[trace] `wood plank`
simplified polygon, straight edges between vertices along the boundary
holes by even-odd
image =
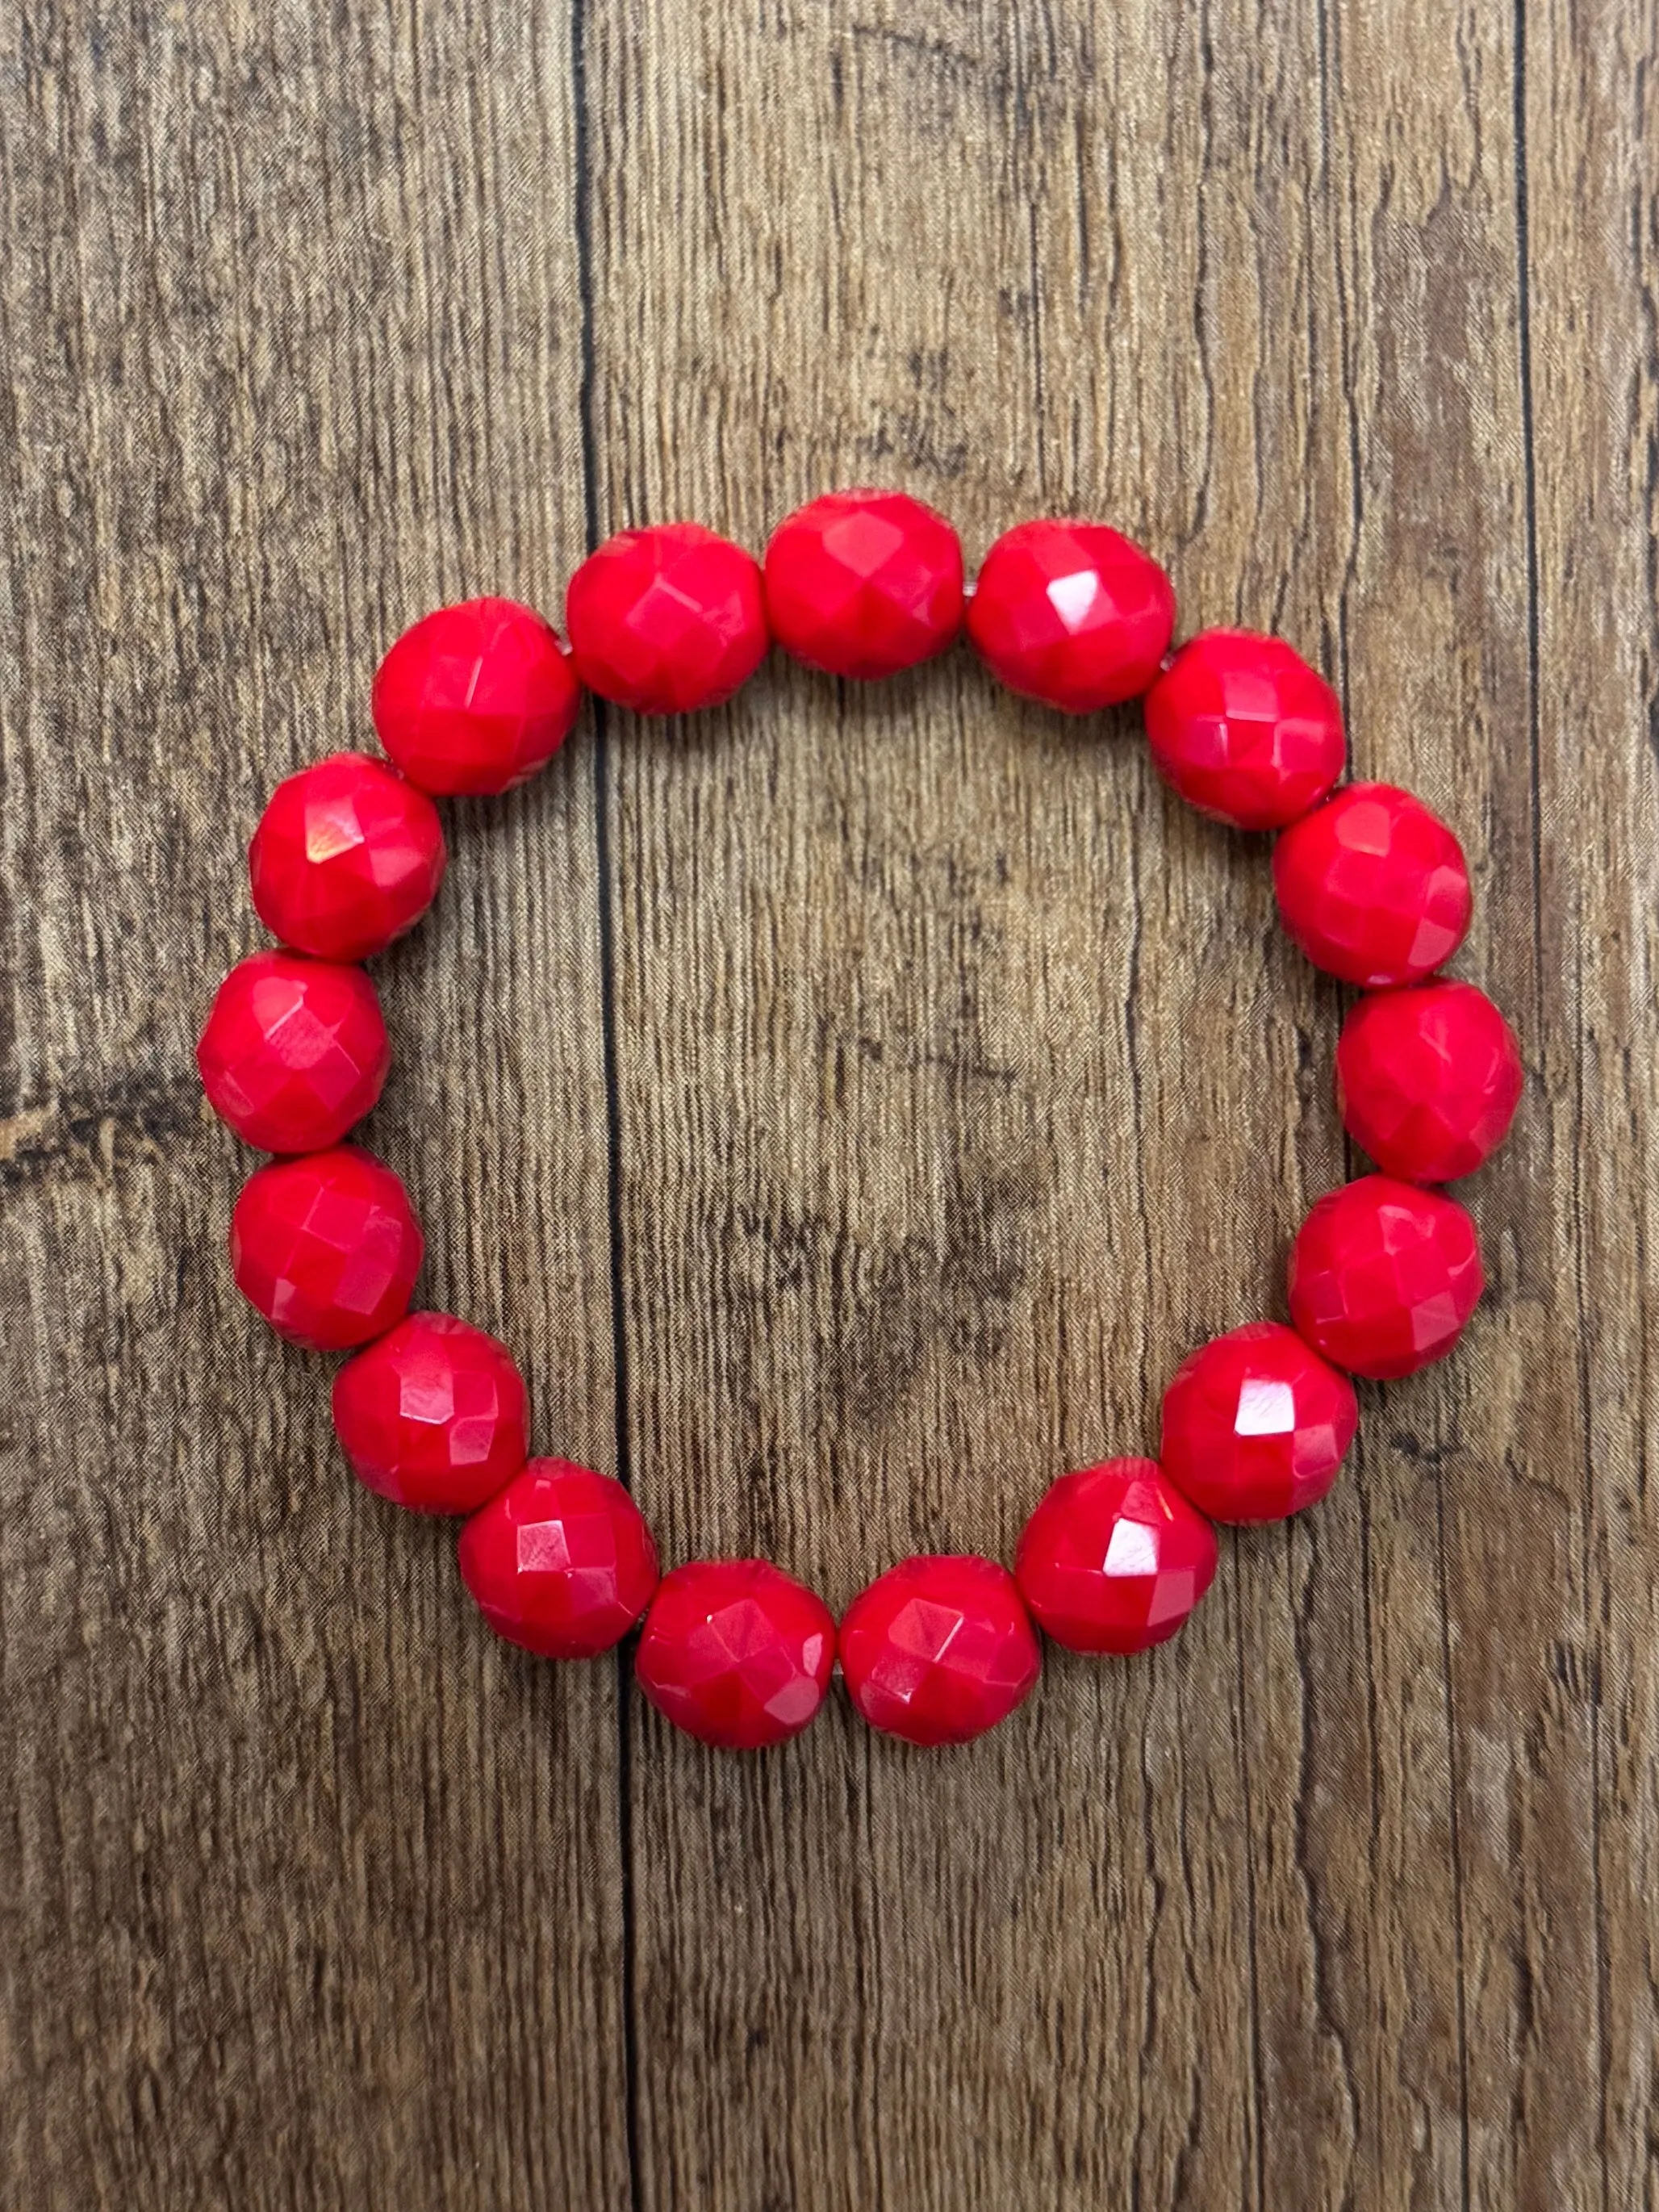
[[[1538,1572],[1571,1585],[1577,1605],[1536,1664],[1549,1677],[1551,1707],[1588,1731],[1595,1786],[1587,1827],[1568,1840],[1585,1895],[1571,1913],[1546,1881],[1557,1832],[1516,1853],[1530,1941],[1514,2001],[1530,2041],[1555,2057],[1571,2033],[1589,2063],[1580,2131],[1593,2148],[1582,2194],[1601,2206],[1659,2206],[1659,1978],[1652,1936],[1659,1878],[1659,1510],[1651,1475],[1659,1461],[1659,806],[1656,803],[1659,610],[1655,595],[1655,454],[1659,420],[1654,311],[1659,284],[1653,77],[1659,15],[1650,4],[1543,11],[1529,25],[1520,90],[1527,149],[1530,386],[1535,426],[1540,927],[1546,983],[1540,1014],[1554,1118],[1553,1153],[1540,1162],[1553,1237],[1534,1268],[1554,1322],[1547,1398],[1533,1413],[1538,1461],[1563,1488],[1577,1482],[1576,1552],[1540,1553]],[[1547,2110],[1535,2125],[1539,2202],[1547,2164],[1560,2193],[1561,2143]],[[1565,1397],[1580,1455],[1570,1461],[1542,1426]],[[1533,1729],[1527,1737],[1528,1794],[1540,1793]],[[1569,2021],[1559,2017],[1564,1982],[1577,1998]]]
[[[1043,1480],[1064,1464],[1151,1443],[1160,1383],[1190,1341],[1278,1302],[1279,1255],[1306,1198],[1343,1172],[1326,1085],[1339,1005],[1275,939],[1263,869],[1164,799],[1131,732],[1059,732],[955,662],[869,696],[781,670],[696,738],[626,726],[616,734],[624,1239],[637,1484],[671,1547],[774,1549],[843,1603],[867,1572],[913,1545],[1006,1549]],[[1376,1395],[1360,1478],[1307,1528],[1231,1546],[1223,1588],[1176,1650],[1118,1671],[1054,1664],[1037,1704],[999,1738],[945,1765],[862,1741],[842,1715],[761,1775],[734,1774],[646,1727],[635,1774],[641,2139],[647,2200],[1093,2203],[1137,2185],[1152,2202],[1282,2203],[1294,2189],[1377,2205],[1455,2200],[1468,2164],[1443,1547],[1416,1443],[1480,1387],[1477,1376]],[[1212,9],[1200,27],[1146,12],[934,9],[864,21],[602,11],[595,21],[597,415],[604,524],[691,511],[757,541],[791,501],[839,480],[896,480],[948,507],[976,553],[1006,521],[1040,504],[1105,511],[1165,550],[1199,618],[1273,621],[1343,674],[1346,640],[1387,660],[1381,612],[1439,552],[1425,450],[1394,482],[1382,463],[1410,398],[1355,371],[1390,318],[1415,228],[1370,260],[1396,137],[1424,175],[1462,161],[1476,122],[1505,144],[1504,52],[1471,93],[1455,52],[1368,37],[1360,57],[1334,54],[1331,24]],[[1454,812],[1474,791],[1380,702],[1388,674],[1347,670],[1370,774],[1414,774]],[[1485,378],[1518,470],[1516,362],[1472,322],[1446,371]],[[1384,540],[1356,526],[1358,467],[1404,506]],[[1488,319],[1513,307],[1513,259],[1477,272]],[[1487,453],[1464,442],[1467,502],[1491,490]],[[1456,281],[1462,209],[1438,248]]]
[[[1523,1825],[1528,1877],[1562,1920],[1584,1926],[1589,1895],[1573,1832],[1589,1824],[1594,1791],[1581,1716],[1562,1713],[1534,1661],[1581,1602],[1571,1579],[1539,1588],[1540,1553],[1575,1541],[1573,1485],[1548,1479],[1543,1443],[1571,1465],[1577,1449],[1566,1407],[1541,1411],[1528,1385],[1551,1371],[1550,1319],[1520,1261],[1545,1248],[1540,1169],[1551,1139],[1541,1086],[1506,1152],[1464,1193],[1481,1228],[1494,1293],[1467,1347],[1432,1378],[1371,1394],[1355,1486],[1364,1509],[1370,1790],[1310,1795],[1304,1845],[1317,1884],[1315,1920],[1337,2037],[1370,2074],[1358,2099],[1354,2165],[1375,2203],[1573,2203],[1594,2149],[1585,2128],[1590,2060],[1574,1977],[1551,1976],[1549,2001],[1561,2014],[1546,2054],[1529,2042],[1510,2000],[1528,1944],[1510,1851]],[[1476,872],[1478,919],[1457,968],[1486,984],[1517,1024],[1531,1066],[1541,1061],[1530,778],[1526,453],[1519,331],[1512,23],[1474,6],[1447,13],[1407,3],[1382,18],[1328,9],[1322,35],[1341,316],[1340,375],[1354,459],[1354,516],[1340,614],[1352,744],[1362,769],[1410,785],[1455,823]],[[1553,2191],[1536,2167],[1545,2143],[1557,2159]],[[1282,2125],[1268,2130],[1288,2166],[1297,2154]]]
[[[191,1047],[213,982],[257,939],[237,850],[277,775],[365,733],[368,675],[388,636],[433,601],[489,583],[547,599],[583,543],[572,104],[564,9],[451,7],[10,9],[0,27],[3,569],[0,821],[4,1463],[0,1494],[0,2171],[37,2206],[621,2205],[629,2201],[614,1677],[519,1665],[491,1644],[456,1583],[448,1530],[392,1514],[353,1485],[331,1446],[322,1364],[277,1350],[235,1297],[221,1253],[240,1150],[200,1109]],[[613,1430],[591,749],[579,742],[531,793],[458,817],[441,922],[380,967],[400,1064],[368,1137],[408,1173],[431,1231],[424,1294],[502,1328],[526,1353],[545,1442],[605,1461]]]

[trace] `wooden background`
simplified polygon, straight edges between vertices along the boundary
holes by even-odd
[[[0,2200],[21,2208],[730,2209],[1651,2208],[1659,2203],[1657,1163],[1659,323],[1655,0],[15,0],[0,21]],[[503,588],[555,611],[583,550],[628,521],[695,515],[755,544],[802,496],[874,478],[944,506],[969,550],[1033,510],[1109,516],[1169,561],[1188,621],[1277,625],[1342,685],[1358,769],[1413,784],[1456,822],[1477,869],[1479,919],[1460,963],[1512,1012],[1531,1076],[1516,1138],[1472,1187],[1493,1288],[1461,1355],[1438,1373],[1365,1394],[1362,1448],[1316,1516],[1224,1546],[1216,1591],[1175,1647],[1119,1667],[1058,1660],[1012,1723],[955,1757],[908,1754],[833,1708],[796,1747],[745,1763],[675,1740],[608,1664],[559,1672],[491,1644],[454,1577],[451,1535],[362,1494],[333,1453],[322,1372],[250,1322],[221,1255],[241,1154],[200,1105],[191,1044],[217,977],[257,941],[239,849],[277,776],[366,732],[369,673],[401,625],[442,599]],[[1276,935],[1262,849],[1199,823],[1151,775],[1133,719],[1077,727],[1010,702],[962,656],[869,692],[779,665],[695,728],[592,714],[538,784],[493,807],[458,807],[441,917],[381,964],[400,1061],[369,1139],[410,1176],[431,1239],[424,1293],[508,1334],[532,1372],[540,1443],[626,1474],[672,1559],[713,1547],[773,1552],[841,1604],[907,1547],[1005,1548],[1053,1472],[1152,1442],[1161,1383],[1194,1340],[1278,1304],[1287,1234],[1347,1164],[1328,1090],[1340,1000]]]

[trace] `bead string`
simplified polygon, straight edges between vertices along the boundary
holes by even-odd
[[[853,490],[813,501],[780,525],[763,560],[691,523],[623,532],[580,564],[566,594],[567,648],[539,614],[496,598],[433,612],[394,642],[374,678],[372,718],[387,760],[341,753],[289,777],[273,792],[248,848],[252,904],[281,946],[241,961],[217,992],[197,1054],[211,1105],[246,1143],[280,1157],[249,1176],[231,1215],[230,1261],[237,1286],[280,1334],[313,1348],[354,1352],[333,1382],[332,1418],[349,1463],[368,1487],[416,1511],[461,1516],[460,1574],[496,1634],[551,1658],[596,1656],[642,1622],[634,1678],[666,1717],[705,1742],[752,1749],[793,1737],[819,1710],[837,1657],[851,1700],[871,1724],[918,1745],[969,1741],[1015,1710],[1037,1679],[1040,1630],[1076,1651],[1129,1655],[1173,1636],[1207,1590],[1218,1564],[1214,1522],[1272,1522],[1312,1505],[1330,1489],[1358,1425],[1352,1376],[1400,1377],[1451,1350],[1484,1288],[1475,1226],[1460,1204],[1429,1188],[1474,1170],[1508,1132],[1522,1086],[1515,1036],[1480,990],[1437,976],[1468,927],[1468,871],[1455,834],[1407,792],[1374,783],[1335,787],[1346,757],[1341,709],[1329,685],[1283,641],[1234,629],[1201,632],[1171,653],[1176,595],[1159,565],[1105,526],[1033,520],[998,538],[969,590],[957,535],[945,517],[901,493]],[[1009,1569],[983,1557],[916,1556],[870,1583],[836,1625],[821,1599],[766,1560],[695,1560],[663,1575],[644,1517],[616,1480],[559,1459],[530,1457],[526,1387],[506,1346],[453,1315],[409,1311],[423,1237],[398,1176],[345,1136],[380,1096],[392,1054],[376,991],[359,963],[416,923],[436,896],[447,857],[434,797],[503,792],[540,769],[574,726],[583,688],[642,714],[687,714],[730,698],[776,643],[811,666],[853,680],[891,674],[939,653],[963,633],[1009,689],[1076,714],[1139,697],[1158,770],[1199,810],[1246,831],[1276,831],[1273,879],[1282,922],[1310,961],[1364,992],[1344,1021],[1335,1062],[1341,1120],[1378,1168],[1318,1200],[1293,1240],[1287,1276],[1291,1324],[1252,1321],[1194,1350],[1164,1393],[1159,1456],[1120,1458],[1059,1477],[1035,1508]]]

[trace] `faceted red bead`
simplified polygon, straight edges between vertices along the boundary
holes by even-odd
[[[361,969],[281,952],[264,952],[240,962],[222,983],[198,1042],[196,1059],[212,1107],[246,1143],[275,1153],[320,1150],[336,1143],[374,1105],[390,1067],[391,1047],[374,985]]]
[[[1524,1074],[1514,1033],[1490,998],[1471,984],[1448,981],[1365,997],[1354,1006],[1345,1022],[1336,1055],[1338,1103],[1346,1127],[1384,1171],[1408,1182],[1438,1183],[1470,1173],[1503,1141],[1521,1097]]]
[[[233,1209],[229,1245],[234,1279],[248,1301],[283,1337],[316,1350],[343,1349],[367,1342],[387,1330],[406,1310],[422,1255],[422,1235],[401,1181],[391,1169],[356,1146],[343,1146],[263,1167],[248,1179]]]
[[[1215,1572],[1218,1553],[1214,1532],[1152,1460],[1120,1457],[1062,1477],[1052,1485],[1029,1520],[1018,1547],[1015,1570],[1021,1595],[1045,1633],[1072,1650],[1127,1656],[1161,1643],[1177,1632],[1207,1589]]]
[[[500,793],[526,780],[544,766],[574,726],[580,688],[551,627],[532,610],[502,598],[483,598],[436,610],[404,632],[386,653],[374,679],[371,704],[375,730],[388,756],[424,791],[444,795]]]
[[[731,1748],[763,1748],[800,1733],[817,1712],[831,1677],[836,1643],[834,1620],[818,1597],[764,1560],[693,1562],[665,1577],[652,1601],[635,1664],[642,1693],[672,1722],[702,1741]]]
[[[1340,1367],[1370,1379],[1401,1377],[1448,1354],[1460,1336],[1485,1286],[1475,1226],[1465,1210],[1451,1200],[1379,1174],[1353,1181],[1316,1203],[1295,1238],[1289,1265],[1289,1298],[1296,1328],[1318,1352]]]
[[[1182,647],[1146,696],[1144,713],[1154,764],[1175,789],[1199,811],[1243,830],[1280,828],[1303,816],[1329,793],[1344,765],[1345,738],[1340,702],[1333,689],[1283,640],[1244,631],[1219,629],[1202,633]]]
[[[372,1491],[413,1510],[447,1515],[472,1512],[524,1467],[527,1452],[527,1394],[508,1348],[487,1333],[445,1313],[422,1312],[411,1315],[341,1369],[333,1385],[332,1410],[336,1431],[356,1474]]]
[[[540,1458],[529,1462],[514,1480],[467,1522],[459,1541],[459,1568],[465,1585],[498,1636],[545,1657],[568,1659],[593,1657],[613,1647],[642,1614],[658,1584],[658,1558],[649,1531],[628,1492],[617,1480],[564,1461]]]
[[[1374,988],[1412,982],[1433,971],[1455,951],[1468,926],[1473,900],[1464,855],[1453,832],[1409,793],[1382,783],[1349,786],[1282,834],[1273,853],[1273,878],[1281,918],[1287,933],[1315,964],[1349,982]]]
[[[992,544],[980,573],[968,612],[968,635],[991,669],[1008,688],[1069,712],[1086,714],[1143,694],[1157,675],[1172,634],[1176,612],[1175,593],[1164,570],[1135,544],[1104,525],[1036,519],[1014,526]]]
[[[1358,1405],[1351,1383],[1311,1350],[1294,1330],[1270,1321],[1235,1328],[1195,1350],[1177,1370],[1164,1397],[1160,1464],[1164,1474],[1200,1512],[1225,1523],[1279,1521],[1316,1503],[1328,1492],[1357,1429]]]
[[[759,566],[744,549],[696,523],[678,523],[625,532],[611,538],[577,568],[567,589],[566,621],[575,671],[581,682],[603,697],[641,714],[680,714],[721,703],[744,683],[763,659],[769,641]]]
[[[441,824],[430,799],[392,769],[368,756],[343,752],[285,779],[274,791],[249,845],[252,899],[261,921],[283,943],[304,952],[349,963],[378,952],[413,925],[431,904],[444,874],[447,855]]]
[[[975,1556],[929,1556],[908,1559],[871,1583],[853,1602],[842,1623],[838,1646],[848,1690],[857,1710],[870,1724],[915,1745],[934,1746],[966,1742],[995,1725],[1022,1703],[1036,1681],[1040,1662],[1036,1640],[1013,1579],[1000,1564]]]
[[[764,580],[767,611],[773,635],[796,659],[835,675],[860,678],[884,677],[925,660],[948,647],[962,628],[963,600],[963,558],[957,534],[941,514],[904,494],[860,489],[827,494],[794,512],[774,532],[765,553]]]

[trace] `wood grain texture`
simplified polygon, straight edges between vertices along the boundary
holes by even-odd
[[[366,731],[366,672],[404,612],[489,574],[550,597],[584,532],[568,43],[533,5],[518,10],[346,11],[324,33],[308,10],[14,10],[0,30],[5,109],[3,795],[6,1451],[3,1568],[0,2200],[83,2207],[629,2202],[615,1680],[508,1665],[468,1630],[447,1531],[381,1513],[340,1478],[316,1365],[249,1331],[222,1258],[239,1147],[199,1111],[191,1038],[214,975],[256,942],[239,848],[274,778]],[[585,1453],[609,1452],[612,1388],[592,753],[574,749],[532,793],[456,820],[445,925],[381,963],[400,1079],[368,1135],[406,1170],[431,1228],[427,1294],[497,1323],[528,1348],[542,1420]],[[557,179],[556,223],[521,191],[526,174]]]
[[[750,2208],[1659,2208],[1659,247],[1653,3],[1026,0],[477,0],[337,8],[25,0],[0,25],[0,2203],[59,2206]],[[1529,1096],[1512,1144],[1470,1187],[1493,1291],[1455,1361],[1365,1396],[1362,1447],[1328,1504],[1294,1527],[1226,1540],[1216,1591],[1174,1646],[1116,1668],[1054,1658],[1036,1700],[980,1746],[936,1760],[871,1736],[838,1701],[784,1754],[722,1760],[672,1735],[612,1668],[541,1669],[489,1644],[453,1577],[448,1536],[359,1496],[334,1457],[319,1369],[250,1326],[220,1259],[238,1149],[200,1109],[190,1050],[216,977],[255,940],[237,849],[276,775],[366,732],[367,674],[396,629],[438,599],[501,587],[551,609],[583,548],[627,521],[695,515],[756,544],[798,498],[853,480],[898,483],[951,513],[974,561],[1009,520],[1044,508],[1110,515],[1168,559],[1188,621],[1276,626],[1341,684],[1357,771],[1413,784],[1457,823],[1480,895],[1466,954],[1522,1032]],[[539,1442],[626,1475],[667,1553],[761,1549],[845,1601],[910,1547],[1003,1550],[1054,1471],[1153,1443],[1162,1382],[1194,1340],[1267,1309],[1300,1211],[1349,1167],[1328,1091],[1341,998],[1279,939],[1262,856],[1168,798],[1127,715],[1062,728],[957,657],[869,692],[781,664],[695,727],[592,714],[544,777],[501,805],[457,809],[441,920],[380,964],[399,1064],[368,1139],[408,1173],[429,1228],[426,1295],[503,1330],[532,1373]]]

